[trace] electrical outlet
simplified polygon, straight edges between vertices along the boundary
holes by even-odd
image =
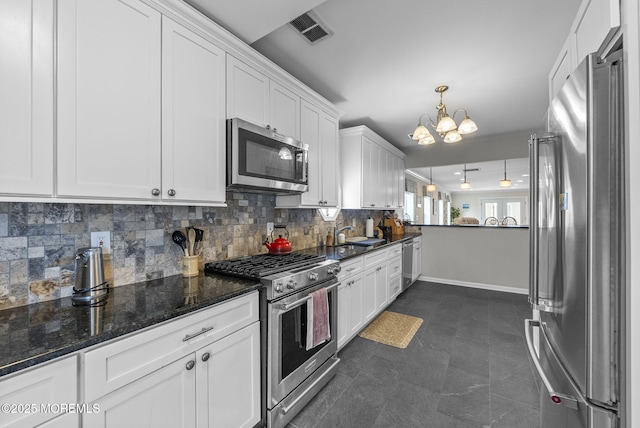
[[[274,229],[274,223],[272,222],[268,222],[267,225],[267,237],[270,237]]]
[[[102,232],[91,232],[91,247],[101,247],[103,255],[107,255],[111,253],[111,245],[110,241],[111,235],[109,231],[104,231]]]

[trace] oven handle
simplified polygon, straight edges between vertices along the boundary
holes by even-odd
[[[311,300],[311,296],[310,294],[305,297],[288,304],[280,304],[276,307],[282,311],[288,311],[296,307],[300,306],[310,300]],[[328,292],[337,287],[340,283],[338,282],[330,286],[326,287],[327,292]]]

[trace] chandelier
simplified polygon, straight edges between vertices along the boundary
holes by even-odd
[[[475,132],[478,128],[474,121],[470,119],[465,109],[460,108],[455,111],[452,116],[448,115],[445,104],[443,103],[442,94],[449,89],[447,85],[441,85],[435,88],[435,92],[440,94],[440,103],[436,106],[437,112],[437,125],[433,123],[432,117],[425,113],[421,115],[417,126],[412,134],[409,134],[409,138],[416,141],[421,145],[429,145],[436,142],[434,137],[428,130],[426,126],[428,123],[443,138],[444,143],[455,143],[462,139],[461,135],[469,134]],[[460,125],[456,125],[454,118],[459,111],[464,111],[464,118]],[[423,124],[423,118],[428,117],[429,122]]]

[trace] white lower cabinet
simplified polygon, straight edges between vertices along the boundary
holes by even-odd
[[[341,282],[338,288],[338,346],[339,350],[343,346],[360,331],[364,322],[363,301],[364,295],[363,258],[359,257],[342,264],[339,279]]]
[[[412,281],[416,281],[421,274],[422,270],[422,266],[421,237],[414,237],[413,240],[412,278]]]
[[[100,412],[83,414],[83,427],[137,427],[142,426],[165,427],[253,427],[260,419],[260,337],[258,315],[258,293],[254,292],[231,300],[84,353],[84,401],[100,406]]]
[[[174,428],[196,427],[196,421],[196,372],[194,368],[188,369],[189,365],[194,363],[194,355],[188,355],[136,381],[129,384],[106,396],[96,400],[91,404],[96,404],[101,408],[99,412],[84,415],[82,426],[100,428],[115,427],[138,427],[145,426]]]
[[[0,382],[0,402],[10,410],[0,412],[0,428],[24,428],[37,426],[48,427],[77,427],[79,423],[78,413],[66,413],[60,409],[60,405],[65,405],[79,403],[77,389],[77,356],[73,355],[53,362],[40,365],[35,368],[26,370],[4,378]]]
[[[338,277],[340,284],[338,288],[338,349],[342,348],[391,303],[400,293],[402,289],[402,244],[397,244],[378,250],[372,251],[363,256],[356,257],[341,263],[341,271]]]

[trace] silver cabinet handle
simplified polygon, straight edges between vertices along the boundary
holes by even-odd
[[[188,370],[192,370],[195,366],[195,361],[191,360],[186,363],[186,369]]]
[[[204,362],[208,361],[210,357],[210,353],[208,352],[207,352],[203,354],[201,358],[203,362]]]
[[[350,269],[349,267],[346,271],[346,272],[350,272],[357,269],[358,268],[352,267]]]
[[[176,195],[176,191],[173,189],[169,189],[167,192],[168,196],[172,197]]]
[[[193,334],[188,334],[183,338],[183,342],[185,342],[196,337],[214,329],[214,326],[209,326],[211,327],[205,327],[200,330],[200,331]]]
[[[160,189],[156,188],[153,188],[151,192],[153,196],[159,196],[161,192],[160,193]]]
[[[561,404],[574,409],[578,409],[578,400],[574,397],[559,393],[554,390],[542,367],[534,348],[531,333],[532,328],[536,327],[539,329],[541,336],[548,343],[547,337],[540,323],[540,321],[531,319],[525,319],[525,334],[528,350],[535,367],[548,393],[551,400],[556,404]]]

